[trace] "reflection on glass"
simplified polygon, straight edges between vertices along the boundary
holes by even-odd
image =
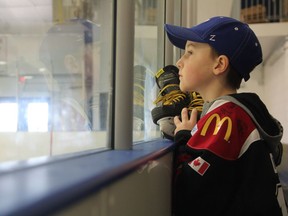
[[[18,113],[18,107],[16,103],[0,103],[0,120],[1,118],[0,125],[0,132],[15,132],[17,131],[17,127],[18,119],[17,120]]]
[[[1,117],[0,128],[0,161],[19,160],[42,156],[48,156],[82,151],[99,148],[108,147],[109,111],[110,100],[112,89],[111,85],[112,31],[112,19],[106,19],[112,16],[114,0],[78,0],[68,1],[64,0],[26,1],[17,0],[9,2],[0,0],[0,12],[1,16],[0,29],[0,113]]]
[[[28,131],[31,132],[47,132],[48,130],[48,119],[49,115],[48,111],[48,103],[29,103],[27,109],[27,119]]]
[[[134,61],[134,104],[133,141],[145,141],[159,136],[159,132],[152,121],[151,110],[154,106],[153,101],[155,98],[156,90],[154,74],[159,68],[163,66],[163,58],[161,58],[164,47],[164,40],[162,37],[163,33],[164,15],[164,0],[137,0],[135,3],[135,28]]]
[[[74,19],[63,23],[57,24],[51,27],[45,36],[40,48],[39,56],[47,71],[44,75],[46,83],[52,99],[51,103],[52,105],[50,114],[51,116],[51,126],[50,130],[57,131],[83,131],[91,130],[91,111],[89,114],[89,102],[91,102],[93,82],[93,64],[91,55],[93,55],[93,43],[99,41],[100,30],[98,26],[89,20]]]

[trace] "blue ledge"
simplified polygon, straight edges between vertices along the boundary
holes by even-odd
[[[19,215],[23,216],[42,215],[48,214],[85,196],[100,189],[112,182],[130,173],[150,160],[156,159],[166,154],[171,151],[173,147],[173,143],[168,140],[162,139],[135,145],[133,146],[133,150],[116,150],[106,151],[90,154],[76,156],[53,161],[53,158],[48,162],[41,164],[28,166],[8,172],[0,169],[0,216],[11,215],[15,216]]]

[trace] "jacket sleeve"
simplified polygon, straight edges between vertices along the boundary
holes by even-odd
[[[191,131],[187,130],[180,130],[182,131],[178,131],[175,136],[174,139],[174,141],[177,146],[186,145],[188,141],[191,137]]]
[[[174,138],[175,147],[174,156],[174,173],[175,173],[178,167],[185,161],[187,161],[187,157],[190,157],[188,153],[186,151],[186,145],[188,141],[191,137],[191,131],[187,130],[182,130],[177,132]]]

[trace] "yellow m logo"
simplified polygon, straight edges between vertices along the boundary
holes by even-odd
[[[227,117],[227,116],[222,119],[221,120],[219,115],[215,113],[209,117],[205,123],[203,128],[202,129],[200,134],[203,136],[205,136],[208,129],[211,123],[214,118],[216,119],[216,123],[215,128],[213,134],[214,135],[216,135],[219,131],[224,122],[227,121],[227,128],[224,139],[227,141],[228,141],[231,135],[232,129],[232,122],[231,118]]]

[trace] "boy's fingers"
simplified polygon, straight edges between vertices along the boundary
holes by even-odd
[[[182,122],[184,120],[188,120],[188,112],[187,108],[183,108],[181,112],[181,114]]]
[[[174,119],[174,124],[176,125],[180,123],[181,122],[179,118],[179,116],[175,116]]]
[[[198,112],[196,109],[193,109],[190,115],[190,120],[192,124],[193,122],[193,125],[196,124],[197,120],[197,116]]]

